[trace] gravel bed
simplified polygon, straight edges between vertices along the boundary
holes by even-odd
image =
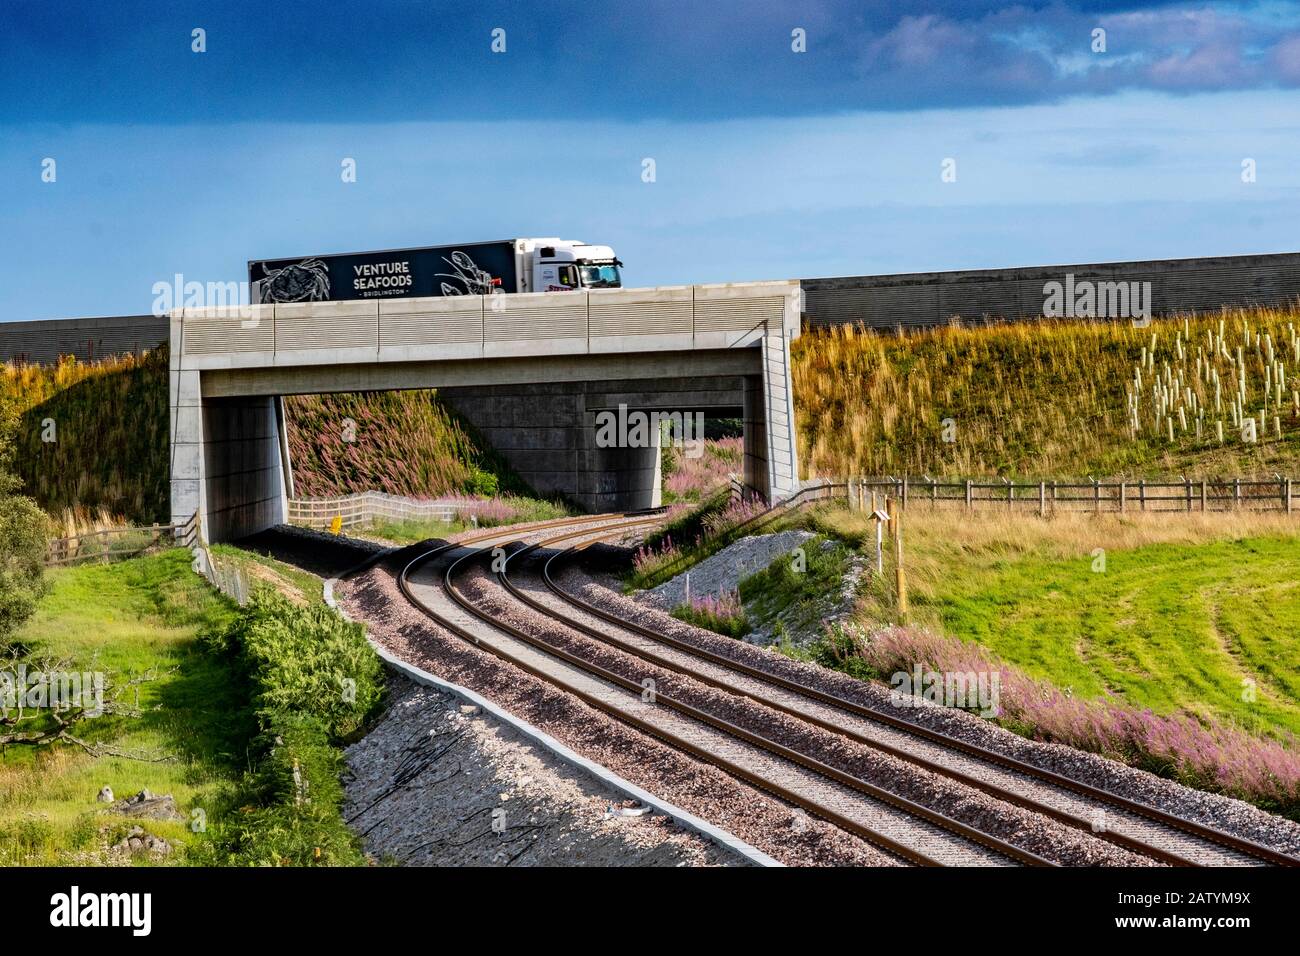
[[[1106,865],[1134,866],[1151,865],[1151,860],[1033,812],[1002,802],[987,794],[781,712],[645,661],[641,658],[584,635],[519,602],[499,585],[495,577],[478,565],[458,579],[457,586],[480,609],[582,659],[638,683],[651,678],[658,693],[687,704],[900,796],[1028,851],[1068,866]],[[520,568],[511,579],[521,586],[529,576]],[[525,585],[534,590],[545,590],[539,579]]]
[[[769,534],[744,537],[695,565],[688,571],[642,593],[645,600],[653,606],[669,611],[686,601],[686,581],[689,576],[690,593],[694,598],[737,591],[741,579],[764,569],[817,535],[797,528]]]
[[[890,705],[890,689],[883,684],[860,681],[839,672],[801,661],[688,625],[647,604],[630,599],[610,587],[611,579],[591,576],[585,568],[601,569],[602,550],[595,547],[584,552],[584,567],[564,567],[556,581],[572,593],[601,608],[726,657],[868,706],[886,711],[914,723],[1203,824],[1254,841],[1300,858],[1300,824],[1264,811],[1244,801],[1197,790],[1100,756],[1063,745],[1032,741],[964,711],[944,708],[895,708]]]
[[[790,529],[772,534],[747,536],[660,585],[631,595],[637,600],[669,612],[686,601],[687,583],[692,597],[738,591],[740,581],[786,558],[796,549],[820,537],[819,548],[833,548],[833,542],[805,530]],[[746,608],[753,628],[741,638],[746,642],[762,646],[787,643],[802,647],[814,643],[823,636],[826,624],[848,618],[856,607],[858,587],[870,564],[865,557],[849,551],[846,570],[839,589],[825,593],[815,603],[788,607],[768,617],[758,615],[754,601],[746,602]]]
[[[378,860],[407,865],[464,866],[749,866],[748,861],[655,813],[643,813],[602,782],[578,770],[523,737],[515,729],[448,693],[394,675],[389,682],[388,706],[381,720],[362,740],[346,749],[345,818],[363,840],[365,851]]]
[[[860,839],[805,814],[591,708],[575,698],[439,628],[405,599],[395,581],[404,557],[397,552],[338,587],[339,600],[350,615],[367,623],[371,638],[402,659],[480,693],[562,741],[587,758],[610,769],[630,781],[732,833],[784,863],[792,865],[873,866],[896,865],[900,862]]]

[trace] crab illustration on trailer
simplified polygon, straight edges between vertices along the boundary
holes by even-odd
[[[499,282],[488,272],[478,267],[467,253],[460,251],[453,251],[449,259],[444,257],[445,262],[453,269],[453,273],[437,273],[438,278],[452,279],[463,284],[463,289],[450,282],[441,282],[441,288],[443,295],[460,295],[464,294],[483,295],[492,293]]]
[[[330,296],[330,283],[327,265],[319,259],[312,258],[274,270],[263,265],[266,276],[261,282],[260,302],[265,303],[283,303],[309,301],[326,301]]]

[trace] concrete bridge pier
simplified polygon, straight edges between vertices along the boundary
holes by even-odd
[[[477,388],[440,388],[439,397],[456,409],[532,488],[543,495],[559,494],[588,511],[635,510],[659,506],[662,500],[661,435],[657,427],[645,427],[642,444],[602,447],[601,423],[637,417],[652,422],[655,413],[737,418],[742,412],[742,376],[730,375],[631,380],[573,381]]]
[[[233,540],[287,521],[289,492],[282,439],[281,404],[278,396],[249,396],[201,399],[197,396],[198,372],[171,372],[174,403],[172,408],[171,485],[173,521],[182,521],[197,510],[203,519],[203,535],[209,541]]]

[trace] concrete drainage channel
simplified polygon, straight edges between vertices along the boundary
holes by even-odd
[[[769,867],[782,866],[780,862],[732,834],[685,810],[661,799],[603,766],[587,759],[547,733],[510,713],[471,689],[450,682],[401,660],[371,639],[370,643],[378,655],[392,671],[415,683],[446,693],[489,715],[576,772],[594,779],[623,797],[670,819],[679,827],[714,843],[750,864]],[[361,572],[400,549],[391,548],[377,552],[340,575],[324,581],[323,596],[326,604],[345,617],[349,617],[335,600],[334,588],[340,580]],[[613,816],[637,816],[637,812],[615,807],[610,811]]]

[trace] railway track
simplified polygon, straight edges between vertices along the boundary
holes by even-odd
[[[663,633],[600,608],[560,587],[551,571],[586,546],[576,544],[550,553],[542,564],[540,577],[552,602],[537,599],[509,581],[505,568],[499,576],[517,598],[594,638],[614,644],[696,679],[752,698],[763,704],[994,796],[1172,866],[1300,865],[1300,860],[1263,845],[934,730],[878,708],[831,694]],[[513,561],[580,536],[567,533],[516,551]]]
[[[902,798],[682,701],[656,694],[647,699],[641,684],[566,651],[486,611],[460,592],[453,579],[474,563],[490,555],[491,535],[480,535],[471,540],[436,548],[416,556],[403,569],[398,582],[407,598],[443,628],[575,696],[599,710],[690,755],[833,824],[910,863],[925,865],[964,865],[1049,864],[1047,860],[971,826]],[[636,518],[618,521],[595,532],[604,537],[653,522]],[[447,567],[424,583],[416,580],[418,571],[445,555]],[[478,545],[477,550],[465,550],[465,545]]]
[[[840,828],[909,863],[924,865],[1052,865],[1053,861],[962,820],[919,803],[874,782],[696,702],[648,689],[626,670],[564,647],[541,628],[521,626],[458,588],[457,579],[490,558],[498,581],[512,599],[555,624],[647,665],[663,669],[763,709],[933,774],[1166,865],[1233,865],[1298,862],[1282,854],[939,733],[724,656],[619,617],[563,590],[551,570],[586,546],[648,526],[659,519],[642,513],[555,520],[504,533],[490,531],[416,554],[402,569],[397,583],[408,600],[446,630],[578,698],[598,710]],[[521,568],[537,563],[536,586],[521,585]],[[541,538],[517,547],[520,533]]]

